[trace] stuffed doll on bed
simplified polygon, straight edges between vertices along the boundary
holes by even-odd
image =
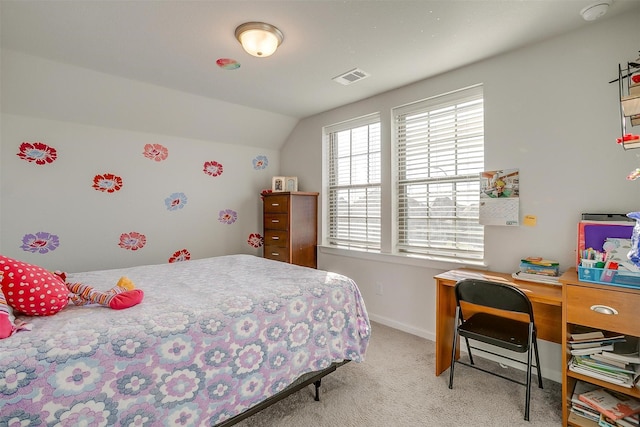
[[[122,277],[114,287],[104,292],[98,291],[88,285],[80,283],[66,283],[66,274],[59,272],[53,273],[43,268],[0,255],[0,320],[0,339],[7,338],[18,330],[22,325],[19,321],[16,325],[12,312],[29,316],[46,316],[53,315],[65,308],[70,301],[75,305],[96,304],[118,310],[128,308],[138,304],[143,300],[144,294],[142,290],[136,289],[133,283],[126,277]]]

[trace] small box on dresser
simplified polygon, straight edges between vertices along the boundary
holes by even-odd
[[[308,267],[317,268],[317,203],[318,193],[310,192],[274,192],[263,194],[263,213],[264,257],[266,258]]]

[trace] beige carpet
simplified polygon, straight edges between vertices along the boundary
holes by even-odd
[[[561,426],[561,385],[544,379],[544,389],[532,387],[530,422],[523,421],[525,387],[461,365],[457,365],[453,391],[448,389],[448,370],[439,377],[434,376],[435,343],[379,324],[374,323],[366,361],[362,363],[348,363],[322,380],[321,402],[313,401],[314,387],[309,386],[237,425],[244,427],[299,427],[304,426],[339,427],[445,426]],[[512,373],[520,381],[525,377],[524,372],[509,368],[504,368],[488,360],[475,360],[485,366]]]

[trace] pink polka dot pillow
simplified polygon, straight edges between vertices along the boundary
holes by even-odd
[[[64,282],[57,276],[43,268],[0,255],[0,271],[2,278],[0,285],[8,305],[13,308],[15,312],[33,316],[43,316],[52,315],[60,311],[67,305],[69,292]]]

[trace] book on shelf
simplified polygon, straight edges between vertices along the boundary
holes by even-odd
[[[624,341],[624,337],[622,338],[616,338],[604,339],[596,341],[574,342],[569,342],[569,346],[573,349],[591,348],[595,348],[600,347],[605,345],[614,344],[617,342]],[[616,347],[612,347],[613,350]]]
[[[613,348],[613,344],[607,344],[603,345],[599,345],[594,347],[578,348],[573,349],[570,351],[572,355],[587,355],[597,353],[602,353],[605,351],[612,351],[614,347]]]
[[[616,420],[616,423],[618,427],[638,427],[640,424],[639,425],[639,420],[640,418],[638,414],[634,414],[634,415]]]
[[[581,341],[585,341],[599,339],[604,338],[604,333],[601,331],[592,331],[594,332],[578,333],[574,333],[570,335],[571,337],[570,342]]]
[[[599,386],[589,383],[581,381],[577,381],[574,387],[571,399],[571,406],[570,411],[575,414],[595,422],[599,421],[600,413],[579,399],[580,394],[600,388]]]
[[[623,367],[616,366],[593,358],[594,354],[590,355],[574,356],[576,363],[588,366],[606,372],[616,373],[627,374],[633,375],[634,377],[638,374],[637,371],[638,368],[631,364],[627,366]]]
[[[638,337],[627,336],[625,342],[614,343],[614,348],[611,350],[603,351],[602,357],[623,362],[628,363],[640,364],[640,341]]]
[[[598,422],[599,427],[617,427],[617,425],[616,421],[611,419],[604,414],[601,413],[599,417]]]
[[[640,412],[640,400],[633,397],[602,388],[579,394],[579,399],[614,421],[623,418],[631,416]]]
[[[605,336],[602,332],[596,336],[594,335],[587,335],[587,338],[573,338],[573,335],[568,341],[569,345],[584,344],[612,343],[618,343],[627,342],[627,337],[624,335],[613,335]],[[588,338],[591,336],[593,338]]]
[[[608,358],[601,353],[595,353],[590,355],[589,356],[589,357],[595,360],[599,361],[608,365],[614,366],[625,369],[631,367],[629,366],[634,364],[628,362],[616,360],[614,359]]]
[[[597,379],[624,387],[631,388],[634,386],[634,382],[638,377],[632,374],[622,373],[613,373],[581,363],[574,356],[570,362],[568,367],[571,371]]]

